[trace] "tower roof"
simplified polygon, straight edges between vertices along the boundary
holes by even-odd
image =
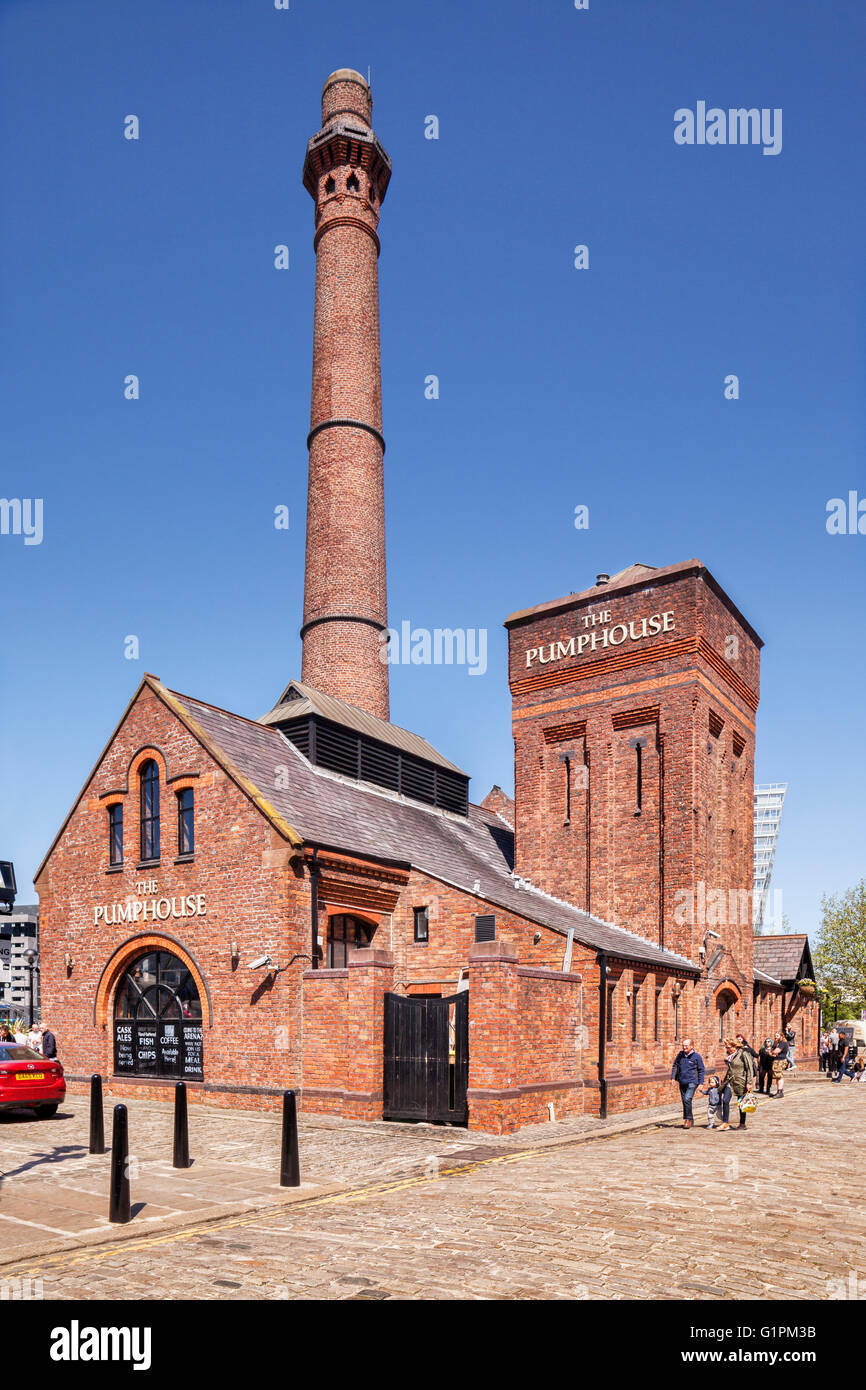
[[[742,625],[759,647],[763,647],[763,641],[704,564],[697,557],[664,567],[655,567],[637,561],[612,576],[599,576],[595,584],[583,590],[522,610],[515,611],[507,617],[503,625],[509,629],[531,621],[543,614],[566,612],[590,600],[602,600],[613,592],[623,593],[629,590],[675,581],[693,574],[703,579]]]

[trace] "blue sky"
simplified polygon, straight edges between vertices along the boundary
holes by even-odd
[[[6,197],[1,225],[0,495],[44,499],[43,544],[0,535],[5,627],[0,684],[0,857],[15,859],[24,902],[33,872],[145,669],[175,688],[256,717],[299,670],[313,295],[312,205],[299,180],[306,140],[319,126],[321,82],[337,66],[372,69],[375,126],[395,165],[379,231],[391,622],[490,629],[489,671],[403,666],[392,668],[392,719],[418,730],[473,775],[473,797],[513,779],[503,620],[510,611],[588,586],[599,571],[701,557],[765,640],[756,776],[790,783],[774,877],[793,929],[814,928],[821,891],[841,891],[863,874],[864,537],[826,534],[827,499],[866,489],[864,473],[864,9],[859,0],[733,0],[721,7],[680,0],[592,0],[584,13],[567,0],[490,3],[300,0],[277,12],[271,0],[4,0],[0,13],[0,140]],[[783,150],[675,145],[673,112],[697,104],[783,108]],[[290,246],[291,269],[273,269],[275,244]],[[573,269],[575,244],[590,246],[590,270]],[[124,400],[126,374],[140,376],[141,399]],[[141,120],[140,141],[122,138],[128,113]],[[276,505],[291,508],[288,532],[272,527]],[[740,400],[723,399],[727,374],[739,375]],[[424,378],[439,375],[440,400],[425,400]],[[139,637],[140,661],[124,659],[126,635]],[[577,504],[590,507],[589,530],[572,525]],[[427,115],[439,116],[440,139],[423,138]]]

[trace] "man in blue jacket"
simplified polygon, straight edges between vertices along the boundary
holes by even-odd
[[[705,1076],[705,1068],[702,1056],[696,1052],[690,1039],[684,1039],[682,1048],[674,1060],[671,1076],[679,1085],[683,1108],[684,1128],[693,1128],[692,1100],[697,1089],[703,1083]]]

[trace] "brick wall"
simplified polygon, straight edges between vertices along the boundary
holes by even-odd
[[[308,947],[308,886],[289,870],[291,849],[158,696],[145,685],[130,708],[87,785],[37,883],[41,920],[41,964],[45,1019],[57,1035],[61,1060],[70,1074],[113,1073],[112,1030],[114,988],[121,970],[154,944],[193,962],[208,987],[202,998],[205,1085],[190,1084],[191,1098],[245,1105],[271,1104],[281,1088],[300,1084],[300,967],[274,977],[245,971],[244,964],[267,949],[280,965]],[[139,803],[137,770],[146,754],[155,759],[160,771],[161,857],[158,864],[139,867]],[[114,923],[94,922],[96,908],[164,898],[179,909],[190,895],[204,898],[205,914]],[[196,852],[191,862],[177,862],[174,778],[183,774],[195,788]],[[124,805],[124,864],[118,872],[109,867],[107,794]],[[172,1082],[125,1082],[126,1093],[169,1094]],[[157,882],[156,892],[135,893],[140,881]],[[229,944],[236,941],[241,964],[232,963]],[[69,971],[63,963],[67,952],[75,962]]]

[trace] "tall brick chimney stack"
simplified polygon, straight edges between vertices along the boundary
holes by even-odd
[[[302,681],[379,717],[389,718],[388,666],[380,658],[380,634],[387,626],[382,417],[377,256],[379,211],[392,173],[390,160],[371,129],[372,99],[367,81],[356,71],[341,68],[327,79],[322,94],[323,129],[308,143],[302,181],[315,202],[316,294],[309,459]]]

